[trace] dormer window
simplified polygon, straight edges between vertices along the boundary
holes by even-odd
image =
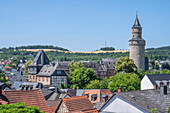
[[[106,95],[102,95],[102,97],[105,103],[108,99],[108,96]]]
[[[91,101],[96,101],[97,99],[97,94],[93,94],[91,97]]]
[[[83,95],[86,96],[89,98],[89,93],[85,94]]]

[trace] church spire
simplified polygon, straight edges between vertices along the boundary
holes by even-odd
[[[136,17],[133,27],[140,27],[140,24],[138,19],[137,10],[136,13]]]

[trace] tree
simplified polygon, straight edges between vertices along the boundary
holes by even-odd
[[[90,82],[86,87],[86,89],[108,89],[108,79],[106,78],[104,79],[100,80],[102,81],[96,80],[90,81]]]
[[[112,47],[103,47],[105,48],[101,48],[100,50],[107,51],[112,51],[116,49]]]
[[[113,75],[110,79],[110,82],[108,86],[109,90],[113,92],[117,91],[119,86],[120,87],[122,88],[122,91],[129,91],[140,90],[140,82],[141,80],[137,74],[133,73],[122,73],[121,72],[117,73],[114,77]]]
[[[92,80],[98,79],[98,77],[94,71],[90,68],[89,68],[82,67],[77,69],[73,72],[72,77],[72,81],[74,84],[74,86],[72,87],[77,88],[75,87],[81,88],[79,89],[85,88],[86,85],[90,83],[91,79]]]
[[[71,72],[74,72],[76,69],[84,67],[84,66],[83,62],[77,62],[77,63],[72,61],[69,65],[69,68]]]
[[[116,68],[115,69],[117,73],[121,71],[124,71],[128,73],[134,72],[134,69],[137,69],[136,65],[135,65],[133,60],[128,57],[120,57],[120,60],[117,60],[116,64]]]
[[[0,112],[3,113],[42,113],[44,112],[40,111],[38,107],[34,106],[32,106],[32,105],[27,107],[24,103],[20,102],[13,104],[8,104],[0,105]]]
[[[34,60],[30,60],[26,62],[25,65],[25,70],[24,70],[26,75],[28,75],[28,65],[30,65],[33,61]]]
[[[166,62],[162,64],[162,69],[170,69],[170,65]]]
[[[8,66],[14,68],[12,69],[17,69],[17,67],[16,66],[11,64],[8,64],[4,66],[7,67]]]
[[[107,76],[106,78],[101,80],[100,83],[100,89],[108,89],[108,85],[109,81],[108,82]]]
[[[70,75],[69,73],[67,80],[68,78],[68,86],[69,88],[73,88],[73,80],[72,82],[73,77],[74,76],[72,76],[74,71],[77,69],[84,67],[83,64],[84,66],[83,62],[77,62],[77,63],[72,61],[69,65]],[[76,87],[75,85],[74,87]]]
[[[2,71],[2,73],[0,73],[0,81],[4,83],[8,84],[8,81],[10,81],[5,79],[5,75]]]
[[[63,83],[61,83],[60,89],[64,89],[67,88],[65,84]]]
[[[87,85],[86,88],[87,89],[100,89],[100,84],[99,80],[94,80],[89,82],[91,83]]]

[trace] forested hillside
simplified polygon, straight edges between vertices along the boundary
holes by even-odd
[[[108,58],[106,57],[113,58],[120,58],[121,56],[126,57],[124,56],[129,56],[129,54],[128,52],[124,53],[112,53],[114,52],[108,53],[67,53],[55,51],[47,51],[46,53],[48,57],[50,60],[51,61],[57,60],[57,59],[61,61],[88,61],[99,62],[101,58]],[[4,60],[6,60],[12,57],[16,56],[18,58],[23,58],[23,55],[25,59],[34,59],[37,53],[38,52],[26,51],[19,51],[18,49],[14,50],[14,48],[2,48],[0,54],[0,58]],[[170,59],[170,49],[169,51],[170,46],[168,47],[164,47],[153,49],[146,49],[145,55],[150,59],[153,60],[165,60]],[[46,48],[56,48],[58,47],[48,46],[44,46],[41,49]],[[17,48],[23,49],[26,48],[30,48],[26,46],[22,46],[20,47],[14,47]],[[36,48],[36,47],[40,49],[40,48],[41,46],[34,46],[31,48]],[[65,50],[64,48],[63,50]]]
[[[145,50],[150,51],[157,50],[157,51],[161,50],[162,51],[170,51],[170,46],[164,46],[166,47],[153,48],[148,48]]]
[[[69,50],[61,47],[49,45],[30,45],[26,46],[14,47],[4,48],[0,49],[3,51],[5,49],[11,49],[9,50],[18,49],[53,49],[65,51],[69,51]]]

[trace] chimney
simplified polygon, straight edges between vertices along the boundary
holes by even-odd
[[[160,88],[160,94],[163,95],[167,94],[167,86],[165,85],[161,85]]]
[[[118,92],[122,92],[122,88],[120,87],[118,87]]]
[[[153,85],[153,89],[157,89],[157,85]]]

